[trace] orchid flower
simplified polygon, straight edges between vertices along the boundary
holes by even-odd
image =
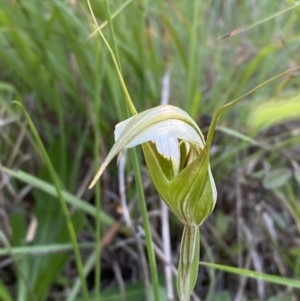
[[[124,150],[141,144],[152,181],[161,197],[173,213],[184,225],[179,263],[177,282],[177,289],[181,301],[189,300],[197,279],[200,247],[200,236],[199,227],[210,214],[215,206],[217,195],[215,184],[209,164],[209,150],[205,146],[205,141],[200,129],[193,119],[183,109],[170,105],[163,105],[142,112],[116,125],[115,132],[115,143],[98,171],[89,188],[94,185],[112,159]]]

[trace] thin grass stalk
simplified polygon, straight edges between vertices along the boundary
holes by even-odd
[[[99,257],[95,250],[96,250],[96,243],[92,243],[92,244],[89,249],[93,250],[86,259],[85,261],[84,268],[84,273],[86,276],[87,277],[94,268],[95,270],[95,265],[97,257],[98,256]],[[79,280],[78,276],[72,285],[72,287],[70,290],[68,294],[68,298],[64,301],[77,301],[81,298],[78,299],[77,295],[80,288],[80,278]],[[83,245],[81,243],[80,246],[82,250]],[[102,298],[98,299],[96,300],[102,300],[100,299]]]
[[[67,173],[66,168],[66,149],[67,151],[66,135],[64,121],[64,114],[62,106],[62,103],[59,95],[57,95],[54,99],[58,116],[58,117],[59,136],[61,141],[60,146],[60,152],[59,152],[61,157],[60,161],[61,167],[60,174],[62,175],[61,177],[65,182]],[[59,93],[54,93],[57,94]]]
[[[112,16],[110,11],[110,7],[108,1],[109,0],[105,0],[104,3],[105,3],[106,13],[107,20],[111,36],[112,40],[112,49],[119,67],[121,73],[122,75],[122,70],[120,60],[120,58],[117,45],[115,36],[114,27],[112,21]]]
[[[134,0],[129,0],[127,1],[119,7],[116,11],[111,14],[111,20],[113,20],[125,7],[133,1]],[[109,21],[104,21],[99,27],[101,31],[105,26],[107,26],[108,22]],[[98,29],[96,29],[93,33],[89,35],[89,38],[93,37],[94,35],[98,33]]]
[[[37,301],[37,299],[30,285],[28,280],[24,274],[21,266],[22,261],[20,261],[18,257],[14,254],[13,250],[9,242],[4,234],[0,228],[0,240],[6,248],[8,251],[8,255],[12,258],[14,266],[14,267],[19,274],[19,275],[21,279],[17,280],[22,283],[21,284],[22,288],[27,289],[26,293],[20,294],[20,291],[18,291],[18,300],[23,299],[21,300],[25,300],[26,296],[30,295],[30,297],[33,301]],[[25,255],[22,259],[25,260],[27,259]]]
[[[109,28],[112,41],[112,50],[115,56],[118,66],[120,70],[120,74],[122,75],[122,68],[119,53],[116,41],[115,33],[113,24],[112,19],[112,17],[108,0],[105,0],[104,2],[105,4],[107,21]],[[127,108],[125,104],[124,106],[124,102],[120,102],[120,104],[122,108],[121,112],[120,110],[122,116],[118,116],[121,117],[123,119],[127,118],[129,116],[126,116]]]
[[[1,247],[0,250],[0,256],[18,256],[33,255],[46,254],[44,253],[51,254],[60,253],[72,251],[72,244],[70,243],[61,243],[57,244],[53,243],[55,244],[45,245],[41,245],[35,246],[37,245],[20,246],[12,247],[10,250],[9,247]],[[94,248],[94,243],[84,243],[80,244],[81,249],[90,249]]]
[[[263,280],[263,281],[281,285],[289,287],[294,288],[300,289],[300,281],[296,279],[289,278],[276,275],[272,275],[259,272],[251,270],[224,265],[217,264],[213,263],[203,262],[200,261],[199,264],[202,266],[215,269],[226,272],[234,274],[251,278]]]
[[[192,118],[196,117],[200,96],[200,91],[198,91],[197,84],[198,78],[197,73],[199,61],[197,58],[197,40],[198,30],[200,19],[199,15],[201,0],[196,0],[193,5],[194,5],[194,11],[190,42],[189,43],[189,61],[187,89],[187,96],[188,108],[185,108],[189,111]]]
[[[82,261],[81,258],[79,246],[77,240],[76,233],[72,221],[70,213],[68,209],[67,204],[64,198],[57,175],[50,159],[41,139],[29,115],[21,103],[15,101],[14,103],[18,105],[22,110],[24,114],[29,125],[31,131],[35,139],[42,156],[45,161],[47,167],[53,183],[55,187],[58,199],[60,203],[66,222],[71,242],[73,247],[77,269],[80,277],[83,295],[83,299],[86,301],[89,301],[89,297],[88,292],[86,281],[84,274]]]
[[[142,217],[143,224],[145,233],[147,252],[149,260],[150,271],[152,279],[152,284],[154,296],[155,301],[160,301],[159,292],[159,283],[158,279],[156,262],[155,257],[154,247],[152,239],[151,230],[146,204],[142,181],[140,173],[140,167],[136,151],[134,148],[131,152],[131,158],[134,171],[135,175],[136,186],[138,195],[138,201]]]
[[[287,192],[290,198],[291,207],[293,208],[293,212],[297,213],[294,215],[295,221],[298,226],[297,228],[299,229],[300,219],[300,214],[299,210],[300,210],[297,200],[297,197],[293,191],[293,190],[290,184],[287,183],[286,186]],[[295,279],[299,277],[300,271],[300,254],[298,254],[294,264],[295,269],[294,270],[294,277]]]
[[[137,112],[129,94],[118,64],[117,60],[113,51],[105,37],[102,32],[98,24],[94,14],[89,0],[87,0],[88,5],[91,15],[99,33],[107,48],[111,55],[117,74],[122,89],[125,96],[125,99],[132,115],[138,114],[137,113]]]
[[[101,270],[101,219],[99,218],[101,210],[100,189],[100,183],[95,185],[95,192],[96,214],[96,227],[95,240],[96,244],[95,249],[96,254],[95,265],[95,296],[96,300],[100,300],[100,292]],[[94,162],[95,170],[96,172],[100,163],[99,149],[100,139],[100,134],[101,134],[99,125],[100,107],[100,98],[99,100],[100,90],[100,58],[99,54],[96,58],[96,70],[97,70],[95,79],[94,100],[94,112],[95,110],[94,119]],[[98,53],[100,50],[100,43],[98,43],[96,48]]]
[[[142,182],[140,168],[136,151],[137,150],[133,149],[131,157],[134,171],[139,202],[140,209],[142,216],[143,224],[145,232],[147,251],[149,260],[150,270],[151,275],[153,284],[154,300],[159,301],[159,284],[156,265],[154,249],[152,239],[150,223],[148,217],[145,198]],[[94,22],[98,29],[98,31],[107,47],[112,57],[122,88],[124,94],[128,105],[130,110],[133,115],[137,113],[133,103],[127,89],[121,72],[120,65],[118,61],[118,57],[116,57],[115,53],[105,38],[102,32],[99,28],[98,24],[94,15],[89,0],[87,0],[89,8],[93,18]],[[107,4],[108,12],[108,22],[113,30],[113,25],[111,19],[109,11],[109,6],[107,0],[106,0]],[[115,41],[114,31],[111,31],[112,39]],[[116,42],[114,42],[115,50],[118,54]]]
[[[147,81],[146,76],[146,62],[147,60],[145,50],[146,50],[148,46],[146,45],[147,33],[145,23],[147,11],[147,1],[143,0],[139,0],[140,5],[144,8],[140,11],[140,12],[137,17],[139,23],[138,24],[138,31],[142,33],[137,39],[137,46],[138,52],[140,56],[139,61],[141,65],[141,77],[142,87],[141,91],[142,93],[140,94],[142,98],[146,98],[145,91],[145,81]],[[138,40],[139,38],[140,42]]]
[[[214,270],[212,269],[211,269],[207,271],[209,278],[209,285],[205,300],[206,301],[214,300],[215,296],[215,291],[217,279],[216,281],[216,274]],[[213,248],[216,246],[211,247],[211,243],[207,241],[206,237],[204,236],[202,236],[201,241],[205,250],[205,256],[209,261],[210,262],[215,262],[216,260],[212,251],[212,247]]]

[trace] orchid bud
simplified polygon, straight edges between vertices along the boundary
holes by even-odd
[[[205,143],[204,138],[199,128],[193,119],[184,111],[177,107],[169,105],[163,105],[142,112],[118,124],[115,130],[115,143],[90,185],[90,189],[99,178],[110,161],[124,149],[133,147],[142,143],[145,157],[151,178],[157,190],[170,209],[183,224],[193,226],[199,226],[209,215],[213,209],[215,204],[217,195],[214,181],[209,164],[209,151],[205,147]]]
[[[123,150],[141,144],[150,176],[159,194],[173,213],[185,226],[182,239],[177,282],[178,293],[181,301],[188,301],[197,280],[198,269],[200,237],[198,228],[210,214],[215,206],[217,195],[215,184],[209,165],[209,150],[205,146],[204,137],[195,121],[184,111],[177,107],[169,105],[163,105],[142,112],[118,124],[115,130],[115,143],[92,182],[89,188],[93,186],[111,160]]]

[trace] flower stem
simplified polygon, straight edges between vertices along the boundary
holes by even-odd
[[[136,151],[134,148],[131,153],[131,157],[134,171],[137,190],[138,196],[138,201],[140,209],[142,216],[142,218],[145,234],[147,251],[149,260],[150,270],[152,280],[152,284],[154,295],[154,301],[160,301],[159,292],[159,284],[156,265],[154,249],[151,232],[150,224],[147,211],[145,198],[144,194],[142,181],[141,177],[139,164]]]
[[[195,286],[198,275],[199,264],[200,248],[200,234],[199,227],[185,225],[184,227],[181,244],[180,253],[180,257],[178,266],[177,287],[179,297],[181,301],[189,301],[192,293]]]
[[[119,65],[115,54],[102,32],[98,24],[94,14],[89,0],[87,0],[88,6],[94,22],[100,35],[106,46],[111,55],[120,83],[121,87],[125,96],[125,98],[131,113],[133,115],[137,114],[137,111],[132,101],[128,91],[119,67]]]

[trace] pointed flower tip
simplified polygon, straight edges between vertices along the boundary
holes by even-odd
[[[88,187],[88,189],[92,189],[95,185],[97,181],[98,181],[105,169],[107,165],[108,164],[102,164],[99,169],[97,173]]]
[[[93,180],[88,187],[88,189],[92,189],[94,187],[97,180],[93,179]]]

